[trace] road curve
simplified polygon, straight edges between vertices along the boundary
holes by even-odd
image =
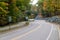
[[[8,33],[3,35],[3,37],[0,38],[0,40],[58,40],[58,35],[57,35],[58,33],[54,33],[57,32],[57,29],[55,28],[54,24],[49,23],[44,20],[36,20],[34,22],[30,22],[30,25],[22,29],[14,30],[14,31]],[[56,38],[54,37],[55,34],[57,36]],[[56,30],[56,31],[55,31]],[[53,35],[53,36],[52,35]],[[52,37],[51,37],[52,36]]]

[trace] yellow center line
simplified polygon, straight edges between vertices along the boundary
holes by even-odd
[[[40,26],[28,32],[23,34],[11,39],[12,40],[16,40],[21,38],[37,30],[41,27]]]

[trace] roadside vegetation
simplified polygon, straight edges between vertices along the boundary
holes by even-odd
[[[4,25],[11,24],[12,23],[13,24],[13,23],[17,23],[17,22],[26,21],[26,19],[25,18],[26,16],[28,17],[31,18],[31,11],[30,11],[31,10],[31,4],[29,4],[31,0],[0,0],[0,26],[4,26]],[[35,16],[33,17],[34,18]],[[35,14],[34,14],[35,15]]]
[[[42,13],[40,14],[44,17],[49,17],[56,16],[60,15],[60,0],[38,0],[37,4],[35,5],[30,4],[31,0],[0,0],[0,26],[9,25],[7,24],[12,24],[23,21],[27,21],[26,18],[27,17],[29,18],[27,19],[32,19],[36,17],[38,14],[38,13]]]
[[[38,9],[39,7],[41,11],[40,11],[44,17],[50,17],[58,15],[60,15],[60,7],[59,3],[60,5],[60,0],[39,0],[38,3]]]

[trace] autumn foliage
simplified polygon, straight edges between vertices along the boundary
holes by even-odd
[[[42,6],[42,7],[39,8],[42,10],[42,15],[43,13],[46,17],[47,15],[50,16],[60,15],[60,7],[59,3],[60,5],[60,0],[43,0],[40,1],[39,2],[39,6],[43,5]],[[42,5],[41,2],[41,1],[42,1]]]
[[[21,1],[15,0],[0,0],[0,26],[3,25],[5,25],[9,23],[14,23],[18,22],[22,20],[24,20],[24,15],[22,11],[20,10],[25,10],[28,5],[30,1],[31,0],[24,1],[26,0],[19,0]],[[10,20],[9,22],[9,17],[11,17]]]

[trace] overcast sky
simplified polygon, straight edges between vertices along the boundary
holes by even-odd
[[[30,0],[33,1],[31,4],[34,5],[39,1],[37,0]]]

